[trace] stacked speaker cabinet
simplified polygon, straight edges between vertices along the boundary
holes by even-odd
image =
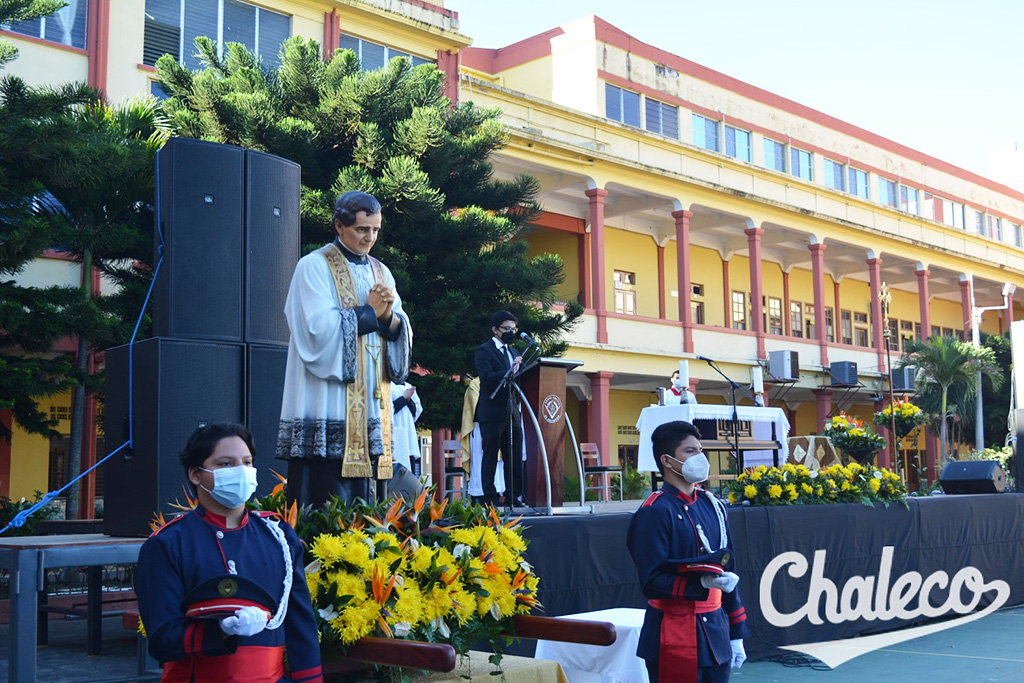
[[[174,138],[161,151],[158,164],[156,256],[164,259],[153,290],[153,339],[107,350],[106,442],[112,450],[128,440],[129,374],[133,377],[133,448],[106,463],[104,533],[120,536],[148,536],[150,520],[157,511],[168,513],[174,500],[184,502],[184,475],[178,456],[189,434],[199,426],[218,421],[242,422],[253,432],[260,475],[258,494],[268,493],[276,482],[271,473],[283,388],[288,330],[283,308],[291,277],[300,253],[300,166],[269,154],[198,140]]]

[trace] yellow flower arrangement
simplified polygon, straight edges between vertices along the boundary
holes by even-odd
[[[746,501],[756,505],[812,504],[860,502],[870,506],[877,502],[887,505],[891,502],[901,502],[905,504],[906,490],[901,478],[891,470],[866,467],[856,462],[845,465],[834,465],[822,471],[812,471],[805,466],[787,463],[777,468],[768,468],[764,466],[748,469],[725,486],[731,502]]]
[[[885,444],[885,439],[877,434],[857,418],[841,412],[824,424],[823,434],[830,438],[834,446],[851,457],[870,461],[875,452]]]
[[[448,502],[427,504],[426,491],[412,505],[398,500],[387,508],[359,506],[347,510],[337,501],[324,512],[305,511],[299,534],[309,541],[307,581],[319,623],[322,647],[342,651],[350,644],[369,635],[449,643],[463,654],[473,642],[488,641],[497,651],[499,634],[510,631],[510,619],[517,614],[527,614],[537,606],[538,579],[522,555],[527,548],[517,521],[502,520],[494,510],[457,503],[447,510]]]
[[[876,426],[887,429],[891,429],[894,420],[897,439],[901,440],[907,436],[916,428],[929,422],[929,417],[918,406],[903,398],[899,398],[874,415],[874,421]],[[893,413],[896,413],[893,421]]]

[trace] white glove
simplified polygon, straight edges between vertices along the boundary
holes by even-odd
[[[224,634],[245,637],[250,637],[259,633],[266,627],[269,615],[266,611],[254,606],[247,606],[237,609],[234,615],[220,619],[220,626]]]
[[[715,588],[719,589],[726,593],[731,593],[737,586],[739,579],[737,574],[730,572],[723,572],[721,575],[715,576],[709,574],[701,576],[701,583],[703,587],[708,589]]]
[[[729,641],[732,652],[731,668],[735,669],[739,669],[746,660],[745,651],[742,638]]]

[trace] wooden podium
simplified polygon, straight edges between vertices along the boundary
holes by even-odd
[[[551,503],[553,507],[561,507],[564,499],[564,466],[566,423],[565,404],[566,374],[583,363],[579,361],[541,357],[531,363],[521,374],[520,385],[537,419],[547,456],[551,488]],[[537,431],[528,416],[528,411],[524,411],[524,434],[527,456],[525,477],[528,499],[533,506],[543,506],[546,499],[546,486],[543,468],[544,462],[539,448]]]

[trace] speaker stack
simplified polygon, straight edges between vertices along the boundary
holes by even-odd
[[[172,513],[174,501],[183,502],[185,478],[178,456],[189,435],[200,425],[221,421],[245,423],[253,433],[261,474],[258,495],[269,492],[274,484],[268,466],[275,451],[288,339],[284,305],[292,273],[300,254],[300,167],[292,161],[264,153],[194,139],[172,138],[161,151],[158,162],[156,248],[163,237],[163,263],[153,290],[153,339],[107,350],[106,442],[112,450],[129,439],[129,397],[134,402],[133,449],[105,464],[104,532],[113,536],[147,536],[150,521],[157,512]]]

